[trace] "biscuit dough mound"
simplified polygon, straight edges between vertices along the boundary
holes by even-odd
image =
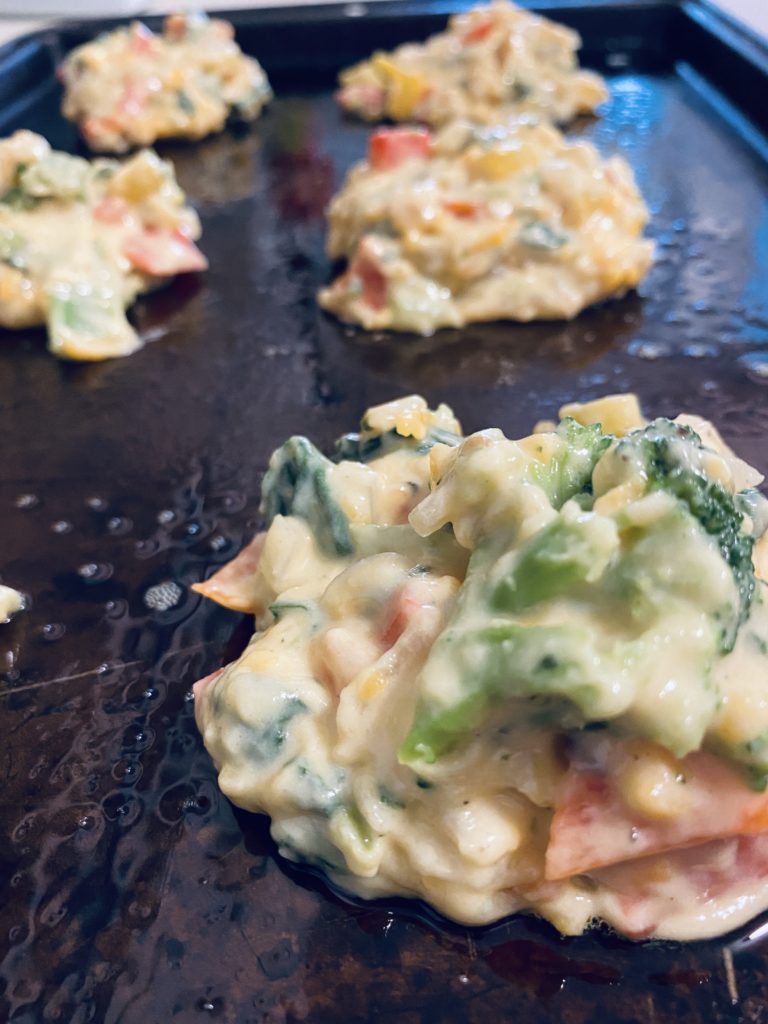
[[[235,40],[232,24],[200,14],[188,15],[174,14],[165,19],[163,31],[159,36],[139,22],[117,29],[73,50],[59,69],[65,92],[62,110],[67,118],[77,123],[87,144],[96,151],[122,153],[134,147],[150,145],[162,138],[199,139],[223,129],[230,115],[246,121],[254,121],[272,95],[266,76],[257,60],[243,54]]]
[[[182,273],[207,269],[207,260],[194,243],[201,233],[199,220],[176,181],[173,166],[149,150],[141,151],[123,163],[105,159],[90,161],[51,149],[44,137],[26,130],[0,141],[0,327],[14,329],[46,324],[50,350],[59,357],[78,360],[98,360],[132,353],[143,344],[126,317],[125,309],[141,294]]]
[[[390,53],[380,52],[341,73],[338,100],[344,110],[368,120],[419,121],[437,126],[460,116],[491,125],[517,114],[535,114],[557,123],[568,123],[580,114],[591,113],[608,97],[606,84],[598,74],[579,69],[576,54],[581,42],[577,33],[566,27],[522,9],[504,0],[497,1],[451,17],[447,30],[422,42],[402,45]]]
[[[372,134],[367,161],[355,166],[329,208],[328,256],[348,262],[346,271],[319,294],[319,304],[344,320],[372,329],[389,329],[430,334],[437,329],[493,320],[570,319],[590,304],[621,295],[638,284],[650,267],[654,245],[641,234],[649,216],[629,166],[620,156],[603,159],[590,143],[568,141],[552,125],[520,121],[490,129],[459,121],[433,134],[421,128],[382,129]]]

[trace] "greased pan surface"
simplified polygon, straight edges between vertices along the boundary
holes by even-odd
[[[214,770],[195,731],[189,689],[248,636],[244,620],[197,598],[188,586],[232,555],[256,528],[259,481],[271,450],[290,433],[305,432],[327,448],[371,404],[412,390],[453,404],[467,431],[494,424],[517,436],[566,400],[633,388],[651,414],[690,409],[711,417],[744,456],[768,472],[768,171],[765,139],[744,129],[712,80],[734,96],[755,71],[731,51],[705,84],[677,62],[681,12],[672,4],[605,5],[581,25],[593,64],[610,55],[612,102],[601,119],[578,128],[607,152],[621,151],[631,162],[652,209],[659,258],[640,294],[586,313],[570,324],[478,326],[428,339],[365,336],[319,313],[313,295],[331,271],[323,254],[323,208],[348,168],[365,151],[367,127],[343,119],[331,99],[332,57],[325,44],[337,35],[341,63],[372,50],[383,23],[387,44],[435,29],[439,18],[423,8],[383,6],[371,21],[332,9],[313,11],[302,28],[295,11],[238,17],[241,38],[268,66],[280,97],[251,131],[163,149],[202,216],[210,271],[141,301],[135,317],[152,342],[130,359],[87,366],[59,363],[47,354],[42,330],[2,335],[0,351],[0,572],[32,598],[31,610],[0,630],[0,1019],[18,1022],[327,1022],[659,1022],[762,1021],[768,1004],[768,950],[759,941],[760,920],[741,934],[710,943],[633,945],[603,931],[568,940],[534,919],[519,918],[484,931],[432,923],[423,907],[409,903],[350,904],[276,856],[264,819],[237,812],[217,793]],[[83,29],[68,30],[0,52],[2,131],[23,126],[47,133],[56,146],[76,147],[75,135],[57,116],[58,90],[49,77],[51,50],[82,38]]]

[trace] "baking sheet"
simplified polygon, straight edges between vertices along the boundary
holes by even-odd
[[[385,4],[369,19],[335,8],[237,16],[240,37],[270,68],[280,97],[251,131],[218,136],[198,145],[163,145],[202,218],[209,273],[181,280],[136,306],[136,322],[151,341],[131,358],[93,365],[66,365],[47,355],[42,330],[3,334],[0,350],[0,573],[31,596],[31,610],[0,630],[0,886],[0,1020],[144,1023],[213,1020],[229,1022],[589,1022],[762,1021],[768,982],[759,922],[727,940],[689,945],[630,944],[602,930],[569,940],[534,919],[518,918],[484,931],[439,924],[419,904],[352,904],[276,856],[264,819],[239,812],[217,793],[214,771],[195,730],[189,688],[248,636],[244,619],[199,599],[188,586],[231,557],[256,529],[260,479],[271,450],[291,433],[306,433],[326,448],[372,404],[413,390],[453,406],[468,431],[495,424],[517,437],[564,402],[627,389],[637,391],[650,415],[689,409],[710,417],[744,457],[768,472],[768,169],[765,138],[729,100],[760,69],[737,47],[705,77],[685,60],[676,4],[634,3],[564,11],[582,27],[591,61],[608,65],[612,99],[602,118],[578,125],[583,136],[630,159],[652,211],[659,258],[639,294],[588,312],[570,324],[482,325],[423,339],[362,334],[319,312],[313,294],[331,272],[323,253],[323,208],[348,168],[366,149],[367,126],[344,120],[330,97],[333,64],[370,51],[384,24],[387,44],[435,29],[442,7]],[[86,30],[71,27],[0,51],[0,127],[40,129],[61,147],[76,148],[74,132],[58,118],[50,64]],[[709,31],[697,4],[691,33]]]

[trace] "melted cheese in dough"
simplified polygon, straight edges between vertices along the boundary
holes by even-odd
[[[347,261],[348,269],[318,296],[321,305],[344,320],[357,322],[369,329],[394,329],[428,334],[441,327],[454,327],[477,321],[570,318],[591,304],[634,288],[650,268],[654,245],[641,236],[648,214],[627,163],[617,156],[604,161],[589,143],[568,141],[552,126],[524,122],[487,131],[458,121],[432,138],[422,132],[400,129],[379,132],[372,140],[368,162],[355,166],[328,210],[328,256]]]
[[[293,439],[274,455],[263,486],[266,533],[219,575],[196,589],[256,615],[257,631],[240,659],[196,685],[196,717],[225,794],[246,809],[268,813],[283,855],[318,865],[340,886],[362,896],[416,895],[458,922],[485,924],[522,909],[542,914],[564,933],[578,934],[598,917],[630,937],[701,938],[726,931],[768,906],[768,799],[745,780],[766,772],[768,623],[765,582],[736,575],[695,515],[680,476],[731,512],[746,467],[699,421],[714,447],[705,448],[684,422],[644,421],[635,400],[616,396],[585,406],[569,406],[570,421],[516,442],[491,429],[462,440],[447,408],[432,414],[420,398],[405,399],[368,411],[362,432],[339,442],[340,462],[328,462],[303,439]],[[664,462],[673,471],[657,490],[648,475]],[[747,538],[761,518],[756,510],[742,525]],[[599,422],[616,424],[617,436],[602,435]]]
[[[208,19],[204,14],[188,15],[173,14],[166,19],[162,35],[156,35],[140,23],[118,29],[74,50],[65,60],[60,71],[65,88],[63,114],[78,124],[88,144],[97,151],[124,152],[135,146],[150,145],[159,139],[173,137],[198,139],[221,130],[232,113],[245,120],[254,120],[272,95],[264,71],[255,59],[245,56],[234,41],[232,25],[224,21]]]
[[[172,166],[146,149],[123,164],[103,159],[91,162],[51,150],[44,138],[24,130],[0,142],[0,326],[18,328],[47,323],[51,351],[64,358],[92,360],[127,355],[139,348],[142,343],[125,317],[125,309],[138,295],[180,272],[206,269],[207,262],[193,242],[201,234],[199,221],[176,182]]]
[[[406,44],[389,53],[377,52],[373,57],[343,72],[338,100],[344,109],[369,120],[412,121],[440,125],[461,116],[483,124],[495,125],[513,115],[534,114],[559,123],[569,122],[578,114],[591,112],[608,97],[605,83],[597,74],[579,69],[575,55],[580,43],[578,34],[567,28],[501,0],[451,17],[447,31],[429,38],[425,44]]]

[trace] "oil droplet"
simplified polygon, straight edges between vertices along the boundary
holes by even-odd
[[[86,503],[87,507],[94,511],[101,512],[106,510],[108,506],[107,500],[98,496],[93,496],[86,499]]]
[[[227,540],[223,535],[217,534],[212,537],[209,542],[209,546],[212,551],[218,552],[224,550],[228,544]]]
[[[36,495],[29,493],[25,493],[16,498],[15,506],[20,509],[31,509],[38,506],[40,503],[40,499]]]
[[[201,997],[197,1003],[197,1007],[200,1011],[208,1013],[212,1015],[218,1015],[223,1008],[223,1000],[217,997],[213,998],[207,997]]]
[[[164,581],[151,587],[144,593],[144,602],[147,607],[153,610],[162,612],[169,610],[178,604],[183,594],[182,588],[175,581]]]
[[[99,583],[110,579],[113,573],[113,567],[108,563],[85,563],[78,568],[77,572],[82,578],[90,583]]]
[[[168,509],[164,509],[159,512],[157,516],[157,522],[161,525],[166,525],[175,521],[176,517],[176,513],[172,510]]]
[[[51,526],[51,530],[55,533],[61,535],[69,534],[73,529],[73,524],[66,520],[57,520]]]
[[[683,354],[692,358],[700,358],[715,357],[718,353],[718,349],[716,345],[708,343],[691,343],[683,347]]]
[[[123,535],[131,531],[133,524],[131,518],[120,516],[113,516],[108,520],[106,525],[109,532],[115,535]]]
[[[745,370],[747,377],[757,383],[761,384],[768,385],[768,351],[763,352],[755,352],[747,353],[739,357],[737,361],[741,367]]]
[[[112,768],[112,774],[116,781],[129,785],[138,782],[142,774],[142,766],[134,761],[120,761]]]
[[[88,831],[92,830],[95,826],[96,822],[94,816],[86,815],[79,818],[78,823],[78,827],[83,830]]]
[[[49,623],[42,626],[40,630],[40,634],[43,640],[50,642],[56,641],[62,637],[66,630],[65,626],[61,623]]]
[[[197,522],[193,522],[188,523],[185,529],[186,534],[190,536],[194,536],[198,535],[201,531],[201,525]]]
[[[156,539],[150,538],[141,541],[137,541],[134,547],[135,557],[142,559],[151,557],[159,551],[160,545]]]
[[[238,512],[245,508],[247,500],[246,495],[238,491],[231,491],[222,495],[222,505],[225,511],[230,512]]]
[[[670,354],[669,346],[659,342],[636,340],[631,343],[628,347],[628,351],[639,358],[648,361],[654,361]]]
[[[127,602],[123,599],[113,599],[105,603],[105,609],[110,619],[117,620],[123,618],[127,614],[128,608]]]
[[[159,325],[157,326],[146,330],[141,333],[141,340],[146,344],[156,341],[164,337],[169,333],[168,328]]]

